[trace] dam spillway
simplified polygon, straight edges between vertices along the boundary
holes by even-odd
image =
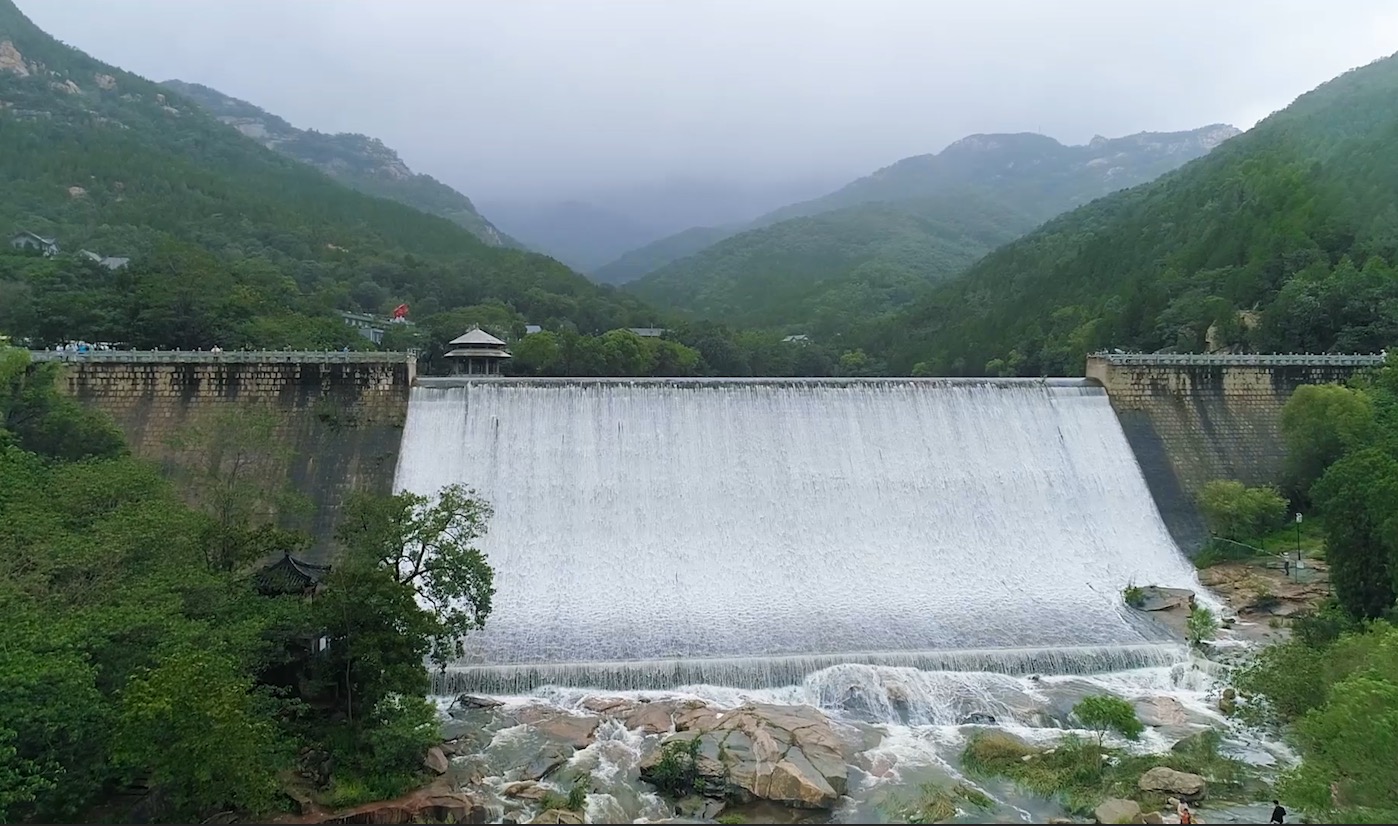
[[[420,380],[412,391],[395,486],[425,494],[456,482],[475,488],[496,510],[482,545],[497,573],[494,612],[468,645],[470,659],[451,668],[444,689],[521,690],[547,683],[615,688],[664,688],[700,682],[753,686],[791,683],[810,671],[844,661],[959,670],[1060,671],[1102,670],[1156,662],[1174,648],[1122,606],[1121,591],[1130,582],[1197,588],[1193,571],[1167,533],[1103,389],[1081,380],[446,380]]]

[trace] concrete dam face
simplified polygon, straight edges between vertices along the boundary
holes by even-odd
[[[424,380],[413,386],[394,487],[429,494],[452,482],[474,487],[496,510],[483,546],[496,572],[497,599],[486,629],[469,640],[469,657],[439,677],[438,690],[525,691],[542,684],[654,690],[703,683],[748,687],[796,684],[808,673],[839,663],[870,663],[946,670],[1062,673],[1112,670],[1174,661],[1180,648],[1123,606],[1121,592],[1131,582],[1195,588],[1198,581],[1162,521],[1104,389],[1084,380]]]

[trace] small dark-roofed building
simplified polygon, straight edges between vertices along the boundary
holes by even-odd
[[[627,328],[628,331],[640,337],[653,337],[658,338],[663,336],[666,332],[665,328],[645,327],[639,327],[635,328]]]
[[[287,595],[300,594],[306,596],[314,596],[331,570],[331,566],[314,564],[293,556],[288,552],[284,552],[282,559],[263,568],[254,575],[254,583],[258,591],[265,595]]]
[[[468,375],[499,375],[502,364],[513,356],[508,352],[504,341],[482,330],[477,326],[448,343],[453,348],[445,353],[444,357],[452,360],[454,373]]]
[[[30,231],[21,231],[12,237],[10,243],[13,248],[21,250],[31,250],[40,252],[44,255],[50,257],[60,252],[56,239],[44,237]]]

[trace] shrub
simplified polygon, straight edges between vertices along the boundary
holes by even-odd
[[[1123,599],[1126,604],[1133,608],[1139,609],[1143,607],[1145,603],[1144,590],[1132,583],[1123,590]]]
[[[682,797],[693,791],[698,778],[697,763],[699,744],[698,738],[686,740],[673,740],[662,745],[661,758],[651,770],[648,777],[649,781],[661,791],[676,797]]]
[[[1099,751],[1103,745],[1106,734],[1114,730],[1130,740],[1137,740],[1145,728],[1137,716],[1135,709],[1129,702],[1109,695],[1093,695],[1085,698],[1073,707],[1073,713],[1083,724],[1094,731],[1097,736]]]
[[[1212,610],[1202,605],[1196,604],[1191,610],[1187,622],[1187,632],[1189,640],[1192,645],[1199,646],[1214,638],[1219,628],[1219,623]]]
[[[955,818],[961,811],[961,804],[982,810],[992,808],[993,802],[984,792],[962,783],[957,783],[947,789],[930,782],[921,786],[919,799],[913,804],[894,804],[889,813],[892,822],[920,824],[941,823]]]
[[[1230,480],[1215,480],[1205,484],[1198,495],[1198,501],[1211,530],[1217,535],[1234,540],[1253,540],[1264,535],[1277,526],[1287,511],[1287,502],[1274,487],[1247,487],[1241,482]]]

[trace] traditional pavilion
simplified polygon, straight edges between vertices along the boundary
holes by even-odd
[[[445,357],[452,360],[453,373],[468,375],[499,375],[504,361],[513,357],[506,349],[506,343],[475,326],[464,334],[448,343],[453,348],[446,353]]]

